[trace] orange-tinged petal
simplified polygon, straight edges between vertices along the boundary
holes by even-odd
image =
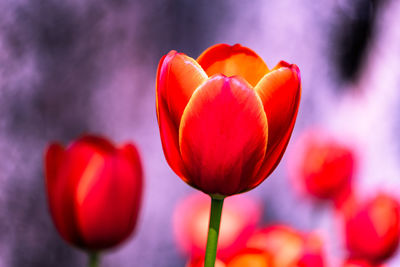
[[[178,136],[179,127],[182,114],[194,90],[208,78],[206,74],[195,60],[175,51],[171,51],[164,57],[160,61],[157,74],[157,80],[156,89],[157,93],[156,100],[157,115],[159,126],[161,139],[163,148],[167,161],[171,167],[180,177],[184,178],[184,169],[179,151]]]
[[[282,61],[269,73],[263,77],[254,89],[261,98],[268,120],[268,147],[264,161],[259,173],[260,182],[272,172],[278,164],[283,155],[294,127],[299,106],[301,90],[300,81],[300,73],[298,67]]]
[[[207,49],[198,57],[197,61],[209,76],[216,74],[223,74],[229,77],[232,76],[240,76],[246,79],[248,83],[254,87],[268,71],[268,67],[267,66],[260,56],[250,49],[237,44],[232,46],[225,44],[217,44]]]
[[[157,86],[158,101],[165,103],[166,107],[169,112],[173,122],[179,127],[180,120],[183,112],[190,98],[197,87],[208,79],[208,77],[199,64],[193,59],[181,53],[177,53],[176,51],[170,51],[160,65],[157,80]]]
[[[257,171],[265,155],[268,131],[267,120],[261,101],[255,92],[245,81],[235,77],[226,77],[222,75],[215,75],[197,89],[190,100],[183,114],[179,133],[181,154],[190,179],[189,184],[209,194],[232,195],[248,190],[254,175]]]

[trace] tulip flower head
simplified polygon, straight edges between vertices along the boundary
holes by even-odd
[[[134,231],[140,206],[142,191],[142,169],[138,152],[133,144],[127,144],[117,148],[106,139],[94,136],[85,136],[72,143],[69,147],[65,148],[56,143],[50,145],[47,150],[45,160],[46,187],[50,210],[55,226],[63,238],[69,243],[81,248],[91,251],[96,251],[113,247],[125,240]]]
[[[261,206],[257,201],[248,197],[236,196],[226,199],[222,214],[220,233],[218,244],[217,257],[222,260],[229,258],[237,252],[245,247],[248,239],[253,233],[261,217]],[[194,258],[199,258],[204,257],[206,244],[210,210],[210,198],[203,194],[198,193],[189,196],[179,203],[174,213],[173,221],[175,237],[179,248],[185,255]]]
[[[320,199],[329,199],[335,202],[345,201],[345,199],[351,192],[351,185],[355,170],[355,155],[352,149],[348,146],[344,144],[322,131],[314,130],[308,130],[300,137],[296,143],[290,158],[291,160],[292,175],[295,183],[302,191]]]
[[[272,255],[273,266],[280,267],[290,267],[294,266],[309,267],[323,267],[324,265],[323,246],[321,241],[316,234],[305,234],[298,231],[287,226],[281,225],[277,225],[273,226],[269,226],[258,231],[250,238],[247,244],[248,248],[253,248],[260,249],[269,253]]]
[[[294,126],[300,99],[300,73],[297,66],[282,61],[271,70],[255,52],[238,44],[231,46],[224,44],[219,44],[209,48],[196,60],[176,51],[171,51],[160,60],[157,74],[156,97],[157,116],[164,154],[171,168],[183,181],[207,194],[224,197],[248,191],[260,184],[277,166],[286,148]]]
[[[367,260],[372,263],[380,263],[392,256],[396,250],[398,246],[400,234],[400,209],[398,201],[392,197],[385,194],[381,193],[373,198],[355,208],[354,212],[345,220],[345,233],[347,248],[351,258]]]

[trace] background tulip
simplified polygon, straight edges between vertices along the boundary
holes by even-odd
[[[45,159],[46,175],[46,186],[50,210],[55,226],[63,238],[69,243],[86,250],[94,252],[114,247],[126,239],[133,231],[136,224],[141,201],[143,181],[142,174],[142,169],[138,152],[133,144],[127,144],[117,148],[103,137],[85,136],[72,143],[69,147],[65,148],[55,142],[47,150]]]
[[[298,231],[287,226],[281,225],[272,225],[274,226],[269,226],[262,229],[253,234],[248,241],[247,247],[252,248],[260,249],[269,253],[272,255],[273,266],[278,267],[289,267],[293,266],[312,267],[321,267],[325,266],[324,261],[323,245],[319,237],[314,234],[305,234]]]
[[[356,160],[354,152],[350,147],[344,144],[332,136],[325,132],[317,129],[309,129],[304,132],[297,141],[290,157],[291,161],[290,167],[295,185],[302,191],[320,199],[326,199],[331,200],[340,207],[352,193],[352,182],[355,172],[356,164]]]
[[[248,239],[253,233],[261,218],[261,205],[255,200],[249,197],[235,196],[225,201],[221,219],[221,223],[217,253],[217,257],[222,260],[228,259],[237,252],[245,247]],[[173,220],[174,232],[175,238],[180,249],[185,255],[194,258],[203,258],[204,256],[207,238],[207,230],[209,221],[210,207],[210,198],[203,194],[198,193],[189,196],[181,200],[174,212]]]
[[[398,201],[392,197],[386,194],[381,193],[367,201],[356,206],[352,214],[345,218],[345,236],[348,252],[352,258],[369,260],[370,263],[378,264],[389,258],[396,250],[398,246],[400,233],[400,209]]]

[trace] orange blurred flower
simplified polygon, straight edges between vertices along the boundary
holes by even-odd
[[[229,267],[270,267],[274,266],[273,263],[271,254],[263,250],[251,248],[247,248],[238,253],[231,258],[228,262],[226,266]]]
[[[256,232],[249,240],[247,244],[248,248],[256,248],[267,252],[273,256],[273,267],[292,267],[296,266],[303,267],[324,267],[324,260],[322,243],[318,236],[314,234],[303,234],[287,226],[279,225],[269,226]]]
[[[93,251],[112,247],[122,242],[132,233],[135,227],[140,206],[142,191],[142,169],[138,152],[133,144],[127,144],[117,148],[104,138],[92,136],[85,136],[72,143],[67,149],[56,143],[48,147],[45,158],[46,186],[50,210],[55,226],[63,238],[69,243],[82,248]]]
[[[227,196],[247,191],[257,186],[272,172],[279,162],[288,143],[295,122],[300,99],[300,73],[298,67],[282,61],[271,71],[259,56],[251,50],[238,44],[231,46],[224,44],[218,44],[207,49],[196,61],[186,55],[172,51],[162,58],[159,64],[157,76],[156,97],[157,115],[164,154],[173,171],[190,185],[208,194],[218,196]]]
[[[398,201],[392,197],[386,194],[380,193],[373,198],[362,204],[355,207],[353,211],[345,219],[345,229],[347,249],[352,258],[367,260],[372,263],[379,263],[387,259],[392,256],[398,247],[400,232],[400,210]]]
[[[258,202],[248,197],[235,196],[225,200],[225,204],[223,209],[221,223],[217,254],[218,259],[224,260],[230,257],[240,250],[244,248],[248,239],[254,231],[261,217],[261,207]],[[195,259],[204,257],[206,245],[210,210],[210,198],[203,194],[194,194],[179,202],[175,211],[173,219],[174,233],[179,249],[185,254]]]

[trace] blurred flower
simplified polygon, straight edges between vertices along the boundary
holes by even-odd
[[[261,217],[261,207],[258,202],[248,197],[239,196],[235,196],[230,198],[226,199],[222,214],[220,233],[218,244],[217,258],[224,260],[230,257],[235,253],[244,248],[248,239],[254,231]],[[207,233],[210,211],[210,198],[203,194],[193,194],[180,202],[175,211],[173,219],[174,231],[178,246],[183,253],[194,258],[200,258],[204,257],[207,238]]]
[[[231,260],[229,260],[226,266],[229,267],[270,267],[274,266],[273,263],[272,259],[271,254],[263,250],[251,248],[247,248],[233,256]]]
[[[191,260],[187,263],[185,267],[204,267],[204,259],[200,258],[196,258],[196,259]],[[218,259],[216,259],[215,266],[216,267],[226,267],[226,264]]]
[[[384,267],[384,265],[378,265],[372,264],[365,260],[361,260],[349,259],[350,260],[346,260],[343,264],[342,267]]]
[[[173,171],[190,185],[210,195],[227,196],[247,191],[257,186],[272,172],[279,162],[288,143],[295,122],[300,99],[300,73],[298,67],[282,61],[270,71],[263,60],[253,51],[238,44],[231,46],[224,44],[218,44],[207,49],[196,61],[184,54],[171,51],[160,60],[157,76],[156,97],[157,115],[164,154]]]
[[[400,211],[398,201],[392,197],[386,194],[380,193],[368,201],[355,207],[353,213],[347,218],[345,218],[345,231],[347,248],[351,258],[364,259],[374,263],[379,263],[389,258],[396,250],[398,246],[400,233]]]
[[[302,135],[296,143],[294,151],[297,155],[291,155],[290,159],[297,161],[294,165],[290,165],[295,168],[293,175],[296,182],[300,184],[299,186],[304,191],[320,199],[331,199],[339,204],[350,194],[351,188],[351,184],[355,168],[355,155],[351,148],[343,144],[322,131],[318,130],[308,130]]]
[[[106,139],[94,136],[85,136],[72,143],[67,149],[56,143],[50,145],[47,150],[45,158],[46,180],[46,185],[50,211],[57,230],[66,241],[78,247],[93,251],[109,248],[119,244],[131,234],[135,227],[140,206],[142,191],[142,169],[138,152],[132,144],[127,144],[117,148]]]
[[[265,251],[269,253],[273,256],[273,262],[275,267],[290,267],[294,266],[309,267],[320,267],[324,266],[323,246],[321,241],[316,234],[303,234],[287,226],[279,225],[269,226],[256,232],[249,240],[247,244],[248,248],[257,248]]]

